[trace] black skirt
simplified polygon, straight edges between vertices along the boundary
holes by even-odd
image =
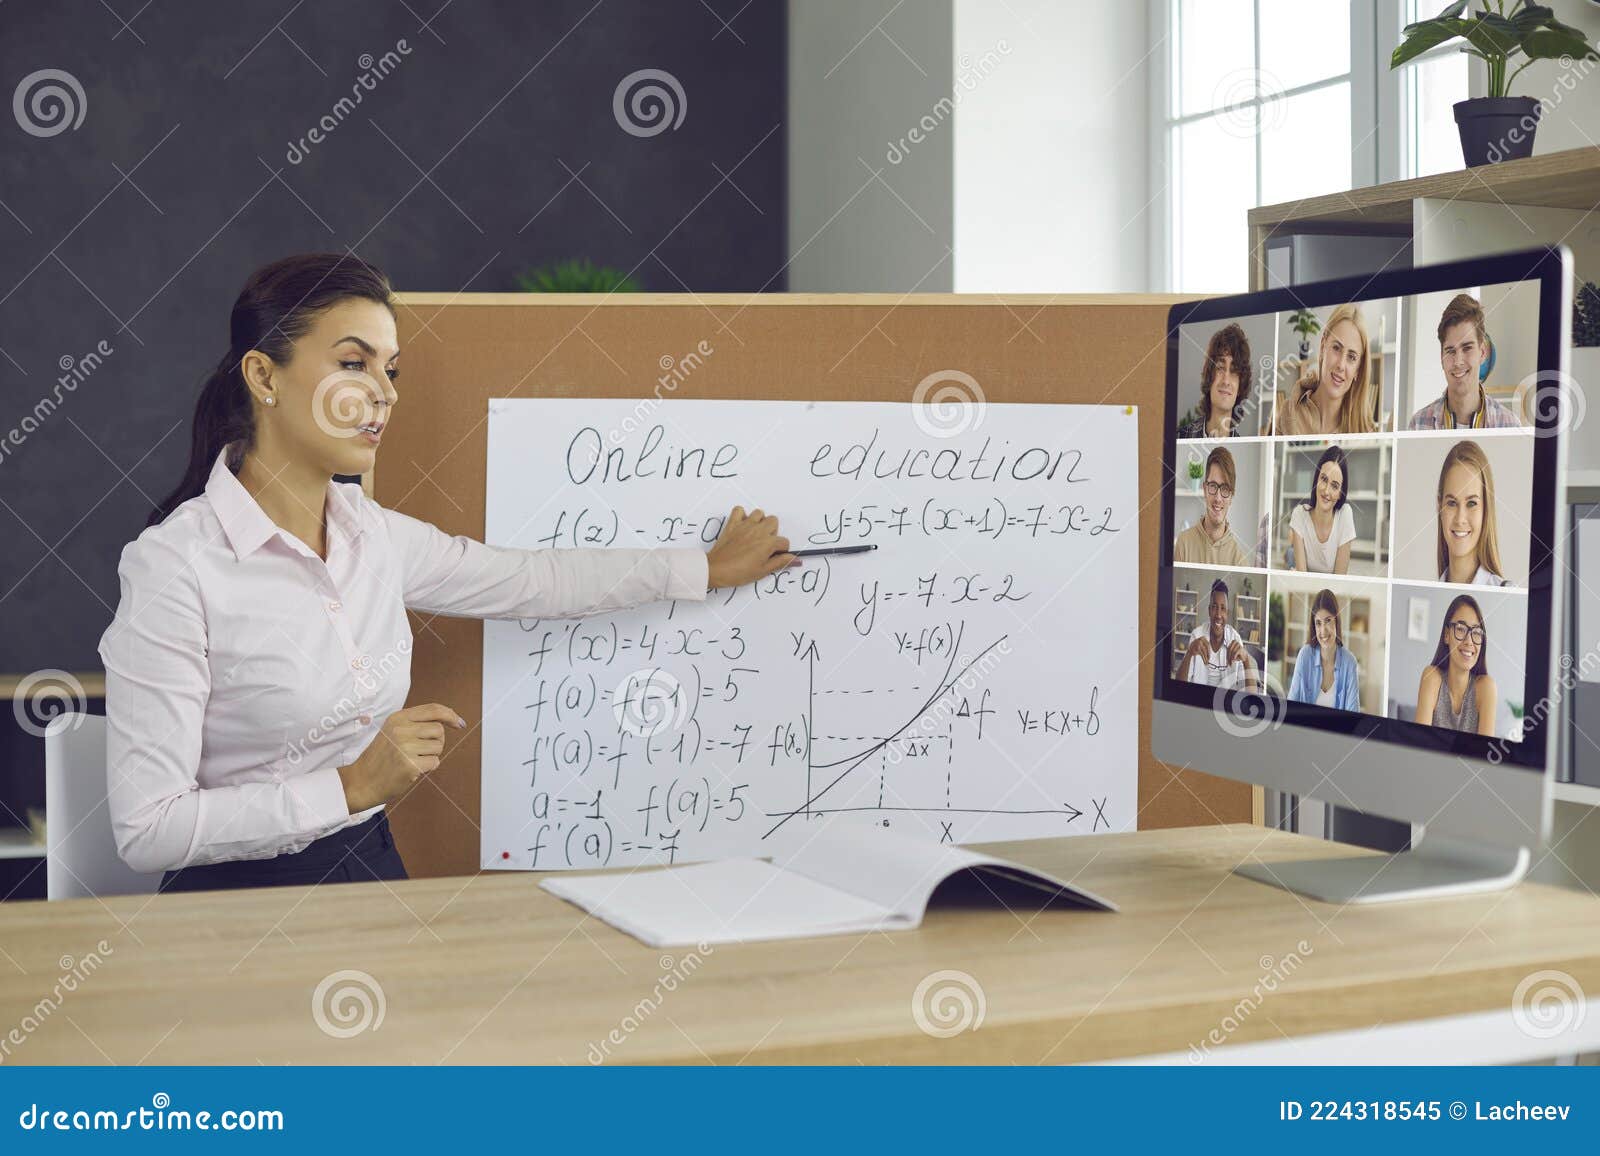
[[[299,852],[263,859],[240,860],[193,866],[164,873],[160,888],[162,893],[314,884],[403,880],[408,876],[392,836],[385,811],[372,818],[322,837]]]

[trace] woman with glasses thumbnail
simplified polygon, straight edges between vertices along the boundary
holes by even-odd
[[[1487,672],[1487,634],[1481,609],[1473,596],[1462,594],[1452,600],[1446,612],[1434,658],[1422,673],[1418,694],[1416,721],[1460,732],[1493,735],[1497,698],[1496,682]]]
[[[1348,463],[1345,453],[1337,446],[1328,446],[1316,464],[1310,496],[1294,506],[1290,516],[1289,527],[1294,569],[1308,572],[1342,574],[1348,573],[1352,544],[1357,535],[1352,510],[1348,503]]]
[[[1330,589],[1321,589],[1313,598],[1310,611],[1308,642],[1301,649],[1296,659],[1288,697],[1290,701],[1309,703],[1349,711],[1359,711],[1359,669],[1357,661],[1344,643],[1340,610],[1336,597]]]
[[[1231,529],[1228,516],[1235,493],[1237,474],[1234,457],[1226,447],[1218,446],[1212,449],[1206,460],[1205,479],[1203,484],[1204,508],[1201,520],[1177,535],[1174,548],[1175,562],[1202,564],[1215,567],[1240,567],[1253,565],[1253,558]]]

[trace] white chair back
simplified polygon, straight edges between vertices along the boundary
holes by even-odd
[[[162,875],[134,873],[119,857],[112,831],[107,801],[106,718],[102,716],[66,712],[51,721],[45,733],[47,873],[47,898],[53,900],[87,897],[154,893]]]

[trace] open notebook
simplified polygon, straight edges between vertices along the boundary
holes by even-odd
[[[781,939],[919,927],[935,888],[963,874],[971,878],[964,894],[996,905],[1036,907],[1059,903],[1115,911],[1113,903],[1047,874],[1016,863],[879,829],[835,823],[807,835],[800,846],[777,861],[744,857],[657,870],[546,878],[540,886],[654,947]]]

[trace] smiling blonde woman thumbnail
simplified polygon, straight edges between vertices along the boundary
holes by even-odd
[[[1294,505],[1289,519],[1289,530],[1294,569],[1308,572],[1346,574],[1356,534],[1353,514],[1348,501],[1348,460],[1340,446],[1328,446],[1316,464],[1310,496]]]
[[[120,559],[121,602],[98,647],[105,664],[109,812],[119,854],[137,872],[164,871],[164,891],[405,878],[384,811],[441,763],[447,730],[467,725],[454,708],[437,702],[407,706],[412,636],[406,612],[506,619],[581,615],[666,599],[704,600],[708,589],[748,583],[795,562],[773,516],[734,507],[712,548],[524,550],[489,546],[382,507],[356,486],[333,478],[370,472],[398,399],[398,343],[390,283],[375,267],[349,254],[309,254],[282,259],[252,274],[232,308],[230,343],[198,397],[188,470]],[[437,382],[437,405],[450,405],[447,384]]]
[[[1204,503],[1202,519],[1177,535],[1174,547],[1175,562],[1204,564],[1217,567],[1251,566],[1255,560],[1232,531],[1229,521],[1229,513],[1235,493],[1237,474],[1234,457],[1226,447],[1217,446],[1207,456],[1202,491]]]
[[[1288,699],[1348,711],[1360,711],[1359,690],[1359,665],[1343,640],[1341,610],[1332,590],[1322,589],[1313,597],[1308,625],[1308,640],[1296,657]]]
[[[1237,434],[1252,392],[1253,365],[1249,342],[1242,328],[1235,322],[1214,332],[1209,340],[1202,365],[1200,399],[1195,416],[1179,424],[1177,437],[1186,439],[1231,437]]]
[[[1436,556],[1440,582],[1483,586],[1507,586],[1499,553],[1494,482],[1488,457],[1478,442],[1466,440],[1456,443],[1446,455],[1440,473],[1436,496],[1438,522]]]
[[[1279,435],[1358,434],[1376,432],[1371,391],[1372,371],[1367,326],[1359,305],[1345,304],[1334,308],[1323,328],[1317,360],[1288,391],[1277,399],[1274,432]]]
[[[1452,600],[1446,612],[1434,657],[1420,676],[1416,721],[1459,732],[1493,735],[1498,689],[1487,668],[1487,632],[1480,606],[1471,595],[1461,594]]]

